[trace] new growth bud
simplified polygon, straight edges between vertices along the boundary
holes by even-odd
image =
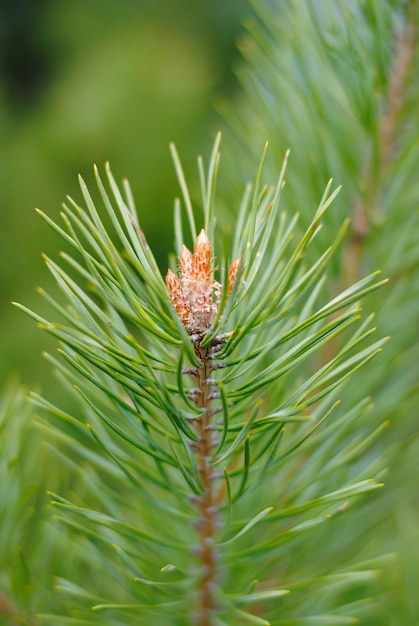
[[[222,294],[222,286],[213,278],[211,242],[203,228],[196,239],[193,253],[183,245],[179,258],[179,278],[169,269],[166,276],[166,283],[174,309],[190,334],[207,332],[211,327],[218,312]],[[230,267],[228,277],[227,296],[231,293],[241,261],[241,257],[232,262]]]

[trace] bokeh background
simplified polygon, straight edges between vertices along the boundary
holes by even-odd
[[[141,215],[142,225],[160,263],[164,264],[172,244],[172,216],[173,200],[178,191],[168,145],[171,140],[177,144],[187,171],[195,163],[197,154],[209,149],[220,123],[216,111],[222,100],[231,98],[239,86],[232,69],[240,55],[236,44],[251,9],[245,0],[207,2],[203,0],[100,0],[55,2],[51,0],[15,0],[0,3],[0,374],[2,381],[15,372],[29,387],[50,387],[50,368],[40,355],[50,345],[44,333],[36,332],[32,322],[12,307],[12,299],[42,311],[42,303],[35,290],[38,285],[46,285],[49,278],[41,257],[42,252],[53,255],[61,244],[56,236],[34,212],[36,206],[56,219],[67,193],[79,200],[77,177],[78,172],[92,185],[92,166],[95,162],[100,168],[109,159],[116,179],[128,177]]]

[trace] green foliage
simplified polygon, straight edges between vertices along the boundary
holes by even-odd
[[[203,335],[189,335],[173,310],[165,284],[141,229],[127,182],[121,192],[107,167],[107,189],[96,170],[101,211],[82,180],[80,184],[86,209],[71,200],[62,213],[64,229],[44,216],[69,247],[60,264],[45,259],[62,295],[58,299],[41,291],[60,318],[52,323],[20,306],[61,343],[61,359],[51,358],[64,384],[77,393],[80,407],[69,414],[35,395],[36,403],[50,412],[52,433],[60,438],[60,448],[70,469],[83,463],[83,488],[71,496],[52,494],[58,519],[83,538],[94,562],[103,559],[106,573],[81,586],[77,580],[60,579],[58,586],[72,598],[79,614],[68,623],[148,623],[152,618],[162,624],[296,623],[350,623],[359,608],[343,605],[347,587],[365,588],[375,576],[376,564],[365,550],[353,550],[348,560],[338,559],[330,540],[334,564],[306,557],[308,544],[322,551],[321,527],[332,525],[360,496],[381,487],[379,462],[358,463],[383,428],[370,429],[365,419],[368,401],[338,403],[348,379],[380,351],[384,340],[371,341],[371,318],[362,319],[359,301],[382,284],[374,272],[328,300],[326,270],[344,235],[345,223],[314,263],[305,262],[336,193],[329,183],[309,224],[299,235],[296,218],[279,209],[285,173],[285,163],[273,188],[262,183],[265,150],[253,186],[247,188],[230,242],[225,235],[225,259],[217,258],[217,275],[225,290],[213,326]],[[200,159],[202,222],[210,234],[215,233],[214,194],[219,158],[217,139],[206,176]],[[216,522],[206,538],[215,562],[210,583],[215,604],[205,608],[199,597],[207,574],[201,528],[209,509]],[[193,209],[179,159],[173,149],[192,240],[196,237],[198,212]],[[240,256],[240,269],[231,294],[226,298],[229,262]],[[175,209],[177,250],[186,239],[179,201]],[[212,373],[198,392],[194,388],[194,376],[203,371]],[[212,389],[206,405],[195,401],[206,385]],[[208,435],[207,457],[203,457],[199,447]],[[57,616],[43,614],[40,621],[53,622]],[[211,490],[212,507],[202,505]],[[208,419],[207,436],[199,424]]]
[[[417,36],[419,9],[417,2],[308,1],[285,0],[281,2],[253,2],[256,18],[248,25],[250,34],[240,44],[247,63],[238,70],[244,92],[241,98],[223,112],[230,130],[225,149],[228,165],[224,168],[228,202],[250,175],[261,137],[268,138],[275,162],[290,147],[295,168],[290,168],[283,196],[283,204],[289,212],[300,211],[308,221],[310,208],[330,175],[342,185],[342,191],[325,221],[322,237],[327,238],[339,220],[351,217],[349,232],[334,260],[329,286],[332,292],[379,266],[390,279],[387,287],[374,293],[364,306],[377,312],[377,323],[383,334],[391,336],[391,341],[366,377],[360,377],[350,391],[352,399],[373,393],[374,405],[367,418],[372,428],[387,420],[391,425],[379,444],[390,470],[387,489],[382,492],[374,507],[366,507],[361,522],[343,524],[341,534],[356,540],[368,528],[373,528],[377,543],[399,554],[382,586],[387,592],[381,611],[368,617],[367,624],[397,624],[416,622],[418,611],[414,555],[409,551],[418,538],[411,522],[418,512],[417,488],[411,464],[419,449],[416,419],[418,398],[417,367],[419,348],[416,333],[419,305],[418,279],[419,247],[417,243],[419,190],[416,166],[419,157],[417,138],[418,133]],[[405,542],[395,537],[410,537]]]
[[[46,527],[49,516],[49,503],[46,491],[46,483],[54,484],[55,480],[51,474],[46,445],[42,443],[40,430],[35,423],[35,416],[31,406],[26,402],[23,391],[14,381],[2,392],[0,408],[0,558],[0,624],[38,624],[33,616],[37,609],[47,601],[53,609],[58,609],[59,602],[51,601],[52,583],[52,570],[59,568],[65,545],[65,536],[55,541],[57,531],[52,526]],[[51,571],[44,568],[48,561]]]
[[[30,554],[34,547],[25,535],[30,527],[36,528],[39,524],[39,492],[35,477],[30,475],[35,466],[35,459],[28,439],[22,435],[23,430],[30,429],[33,436],[32,415],[29,405],[25,405],[23,395],[16,385],[10,385],[10,390],[4,393],[1,400],[0,415],[0,471],[2,479],[0,485],[0,516],[1,520],[0,531],[0,619],[3,620],[19,611],[16,607],[16,602],[26,611],[30,611],[33,589],[29,569]],[[24,467],[20,466],[18,459],[23,456],[30,456]]]
[[[178,256],[204,226],[215,248],[212,266],[222,294],[213,327],[191,336],[174,311],[165,284],[141,229],[128,183],[120,190],[108,167],[104,183],[96,170],[97,193],[93,197],[82,180],[83,207],[70,200],[63,212],[63,226],[43,215],[66,246],[60,262],[45,259],[57,286],[56,292],[41,292],[53,313],[29,314],[60,343],[60,357],[50,356],[65,397],[72,396],[71,408],[32,395],[42,417],[34,429],[32,414],[15,388],[3,404],[1,441],[0,530],[0,608],[7,623],[48,624],[241,624],[409,624],[417,620],[417,503],[415,473],[418,445],[416,422],[418,341],[414,335],[418,313],[417,176],[418,87],[416,82],[418,2],[267,1],[254,3],[256,18],[242,47],[247,62],[240,72],[245,94],[225,116],[229,129],[215,195],[220,158],[217,138],[207,171],[199,158],[199,183],[188,184],[174,146],[172,150],[183,199],[175,202],[175,249]],[[373,338],[372,311],[376,311],[380,336],[392,335],[392,341],[371,365],[384,340]],[[254,185],[249,185],[264,139],[269,138],[269,159],[264,150]],[[239,274],[229,295],[229,264],[240,257]],[[45,488],[48,484],[57,521],[47,520]],[[276,171],[289,147],[293,153],[288,173]],[[376,273],[378,266],[391,281],[383,289]],[[344,185],[339,195],[330,183],[323,189],[330,176]]]

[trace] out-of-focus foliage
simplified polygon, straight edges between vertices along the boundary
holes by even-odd
[[[0,403],[0,603],[0,624],[36,624],[32,617],[38,608],[47,602],[58,608],[60,599],[55,600],[53,593],[53,570],[57,573],[73,560],[64,556],[69,553],[64,534],[59,535],[52,525],[46,487],[54,484],[69,485],[64,475],[57,472],[57,466],[48,450],[55,444],[52,440],[48,444],[42,443],[40,427],[35,425],[35,413],[27,402],[22,389],[15,383],[11,383],[1,392]]]
[[[92,538],[72,540],[64,526],[52,516],[49,490],[61,490],[69,496],[74,490],[79,496],[87,494],[91,503],[99,501],[105,496],[105,478],[115,479],[115,469],[102,460],[99,464],[102,480],[99,490],[94,466],[96,457],[93,452],[73,445],[71,436],[48,425],[39,419],[24,394],[24,390],[15,382],[11,382],[1,391],[0,399],[0,624],[6,626],[16,625],[39,626],[46,618],[37,615],[44,613],[56,614],[61,614],[66,623],[79,623],[83,612],[91,613],[90,606],[101,599],[86,592],[80,602],[80,589],[64,583],[66,577],[76,578],[81,589],[89,587],[91,580],[103,578],[103,556]],[[110,574],[103,579],[103,591],[110,594],[113,590],[116,579]],[[71,601],[75,594],[79,597],[77,602]]]
[[[149,238],[160,262],[166,257],[172,233],[171,217],[176,186],[168,146],[171,140],[183,146],[187,165],[206,142],[212,141],[208,129],[214,121],[213,101],[238,87],[231,70],[232,59],[239,54],[233,41],[242,28],[241,17],[250,10],[245,0],[206,2],[202,1],[102,0],[65,2],[19,0],[0,4],[0,320],[0,371],[2,375],[11,369],[19,371],[29,385],[45,383],[49,376],[47,367],[38,357],[45,346],[23,317],[17,318],[10,305],[10,300],[33,302],[36,286],[41,283],[42,263],[39,251],[52,252],[57,244],[34,212],[36,206],[56,216],[67,193],[77,195],[76,175],[79,171],[89,179],[93,162],[101,166],[110,159],[118,177],[126,176],[130,179]]]
[[[419,614],[416,589],[419,583],[412,546],[419,541],[414,521],[418,514],[417,471],[413,470],[412,461],[419,452],[417,417],[419,344],[416,331],[419,317],[419,179],[416,172],[419,159],[419,86],[417,81],[419,50],[419,5],[418,1],[406,2],[317,1],[276,0],[252,3],[258,18],[249,23],[249,36],[243,39],[241,46],[246,62],[239,70],[245,96],[223,110],[230,133],[230,170],[225,179],[226,189],[235,190],[248,178],[252,162],[265,138],[278,161],[286,149],[291,148],[291,166],[283,201],[291,211],[301,212],[309,220],[308,208],[330,176],[342,184],[342,192],[325,226],[324,237],[344,215],[351,217],[351,235],[344,243],[340,260],[335,266],[330,286],[337,289],[370,269],[380,267],[390,279],[389,287],[371,297],[369,306],[378,311],[377,324],[392,340],[366,379],[361,380],[353,396],[373,393],[374,408],[367,418],[370,424],[388,419],[389,428],[378,444],[385,453],[389,469],[387,485],[378,505],[366,510],[364,516],[341,533],[352,537],[370,527],[369,537],[389,551],[401,551],[397,562],[392,567],[393,580],[387,583],[391,590],[381,618],[385,624],[415,623]]]

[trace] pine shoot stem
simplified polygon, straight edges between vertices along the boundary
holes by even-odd
[[[202,569],[199,591],[199,608],[197,624],[201,626],[211,626],[212,622],[211,617],[215,609],[214,587],[216,571],[216,558],[214,546],[214,535],[216,524],[216,513],[213,472],[210,462],[212,448],[214,444],[211,426],[211,390],[212,359],[209,346],[202,347],[200,342],[195,342],[195,350],[201,362],[201,366],[197,370],[197,387],[201,390],[196,399],[196,405],[204,411],[197,423],[197,430],[199,437],[196,449],[198,468],[204,491],[203,495],[199,497],[197,503],[199,515],[198,523],[199,543],[199,552]]]

